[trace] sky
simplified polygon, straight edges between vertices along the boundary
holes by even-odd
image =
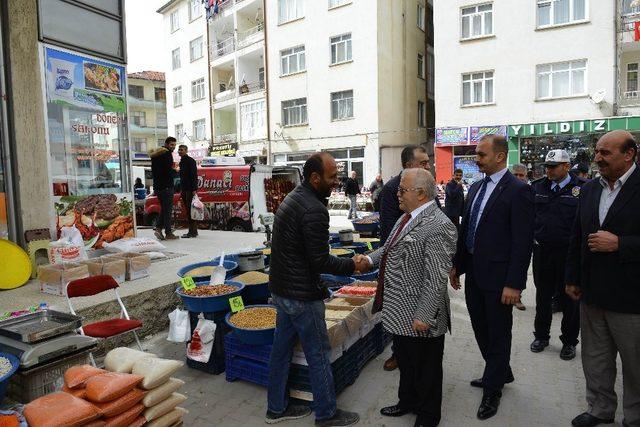
[[[164,35],[162,29],[162,15],[155,12],[168,0],[125,0],[127,48],[127,56],[128,60],[127,69],[128,73],[146,70],[153,71],[165,71],[164,46]]]

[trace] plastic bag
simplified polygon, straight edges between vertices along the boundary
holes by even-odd
[[[131,373],[134,364],[141,359],[151,357],[157,357],[157,355],[136,350],[124,347],[118,347],[108,352],[104,361],[105,369],[112,372],[127,373]]]
[[[145,408],[142,404],[137,404],[130,409],[123,413],[115,417],[105,419],[106,423],[104,427],[127,427],[137,419]]]
[[[146,390],[151,390],[165,383],[171,376],[174,373],[183,366],[183,362],[173,360],[169,360],[150,358],[146,358],[138,361],[134,366],[132,372],[133,374],[143,376],[142,388]]]
[[[141,401],[145,394],[142,390],[135,388],[123,396],[110,402],[102,403],[96,403],[94,404],[98,409],[103,417],[114,417],[121,414],[130,409]]]
[[[193,197],[191,205],[191,218],[196,221],[203,221],[205,216],[204,205],[196,194]]]
[[[60,238],[59,240],[63,241],[67,241],[74,245],[80,245],[84,246],[84,241],[81,233],[74,224],[70,227],[65,226],[61,228],[60,234]]]
[[[143,237],[139,237],[135,238],[125,238],[109,243],[104,243],[104,248],[107,252],[114,253],[122,253],[126,252],[133,253],[156,252],[165,250],[167,246],[165,246],[154,239]]]
[[[188,342],[191,336],[189,313],[185,311],[177,308],[168,315],[170,322],[170,328],[167,340],[173,342]]]
[[[25,406],[24,411],[24,415],[30,427],[77,427],[82,426],[96,419],[100,416],[96,407],[90,403],[66,393],[60,392],[40,397]]]
[[[156,405],[169,397],[173,393],[180,389],[185,383],[185,382],[179,379],[174,378],[170,378],[166,383],[148,392],[143,399],[142,402],[144,406],[148,408]]]
[[[143,377],[138,375],[133,375],[120,373],[108,372],[108,373],[90,378],[86,383],[87,399],[96,403],[102,403],[111,401],[123,396],[133,389],[142,381]],[[145,360],[154,360],[152,359],[142,359]]]
[[[216,325],[214,321],[205,319],[200,315],[198,323],[191,340],[187,348],[187,358],[202,363],[208,363],[210,357],[212,352],[214,337],[216,329]]]
[[[188,414],[188,411],[181,407],[177,407],[172,411],[165,415],[147,424],[146,423],[146,427],[169,427],[180,421],[184,415]]]
[[[143,415],[148,422],[156,419],[170,412],[176,408],[180,404],[187,400],[187,397],[178,393],[174,393],[166,399],[154,406],[145,410]]]
[[[64,374],[64,382],[66,386],[70,389],[81,388],[85,386],[86,381],[92,377],[97,375],[101,375],[107,373],[107,371],[86,364],[84,365],[79,365],[70,367]]]

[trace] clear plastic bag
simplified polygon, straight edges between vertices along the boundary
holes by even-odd
[[[196,193],[193,197],[191,205],[191,218],[196,221],[200,221],[204,220],[205,214],[204,209],[204,205],[197,195]]]
[[[170,322],[170,327],[167,341],[176,342],[187,342],[191,337],[190,321],[188,312],[177,308],[168,315]]]

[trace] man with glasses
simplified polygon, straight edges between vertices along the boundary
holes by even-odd
[[[552,319],[552,297],[557,293],[561,309],[563,314],[560,339],[562,343],[560,358],[564,360],[571,360],[575,358],[579,332],[579,303],[570,299],[564,292],[565,268],[571,230],[576,214],[581,188],[585,181],[569,173],[570,167],[570,157],[566,150],[549,150],[545,160],[546,176],[533,182],[532,186],[535,196],[535,217],[533,263],[534,282],[536,287],[536,313],[534,327],[535,339],[529,348],[535,353],[542,352],[549,344]]]

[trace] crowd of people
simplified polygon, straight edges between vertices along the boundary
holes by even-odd
[[[469,385],[483,390],[476,417],[484,421],[497,414],[505,385],[518,380],[510,365],[514,305],[520,305],[532,257],[536,295],[533,352],[541,352],[549,345],[553,296],[558,297],[563,313],[560,359],[575,359],[580,328],[582,364],[586,381],[587,410],[570,421],[574,427],[587,427],[613,422],[617,404],[615,385],[617,354],[622,358],[624,426],[640,426],[640,288],[635,274],[640,266],[640,224],[635,217],[640,210],[640,171],[636,167],[637,145],[630,133],[613,130],[597,141],[594,160],[601,176],[588,182],[579,176],[580,170],[570,171],[569,155],[563,150],[550,150],[545,159],[546,177],[528,183],[526,171],[507,169],[508,146],[504,136],[485,136],[476,147],[476,164],[485,177],[471,185],[465,198],[461,187],[462,173],[458,170],[446,188],[448,201],[441,208],[426,149],[419,146],[406,147],[401,154],[402,172],[376,189],[379,206],[381,247],[372,253],[347,259],[330,256],[327,199],[339,182],[336,161],[327,153],[314,154],[304,163],[304,182],[288,195],[276,214],[273,231],[270,288],[277,311],[277,324],[271,357],[266,422],[270,424],[311,415],[310,408],[289,402],[286,385],[293,348],[299,339],[308,361],[317,426],[344,426],[358,423],[359,415],[337,408],[329,356],[329,342],[324,322],[324,303],[329,291],[320,283],[320,274],[349,275],[379,267],[378,286],[372,310],[380,311],[384,328],[393,335],[392,357],[384,363],[387,370],[400,369],[398,401],[380,410],[383,416],[395,417],[416,413],[415,426],[438,426],[441,416],[445,336],[451,327],[448,286],[460,291],[462,274],[465,278],[464,294],[476,341],[484,362],[484,371]]]

